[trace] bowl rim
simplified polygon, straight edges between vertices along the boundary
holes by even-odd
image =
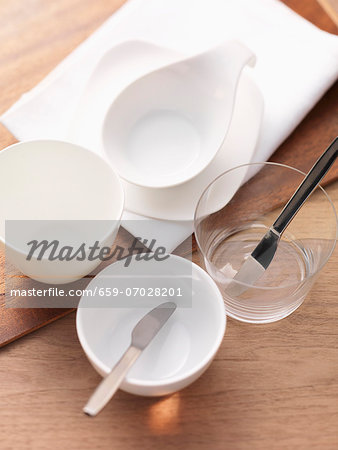
[[[320,184],[315,188],[321,190],[331,206],[335,222],[335,235],[334,242],[326,259],[319,266],[316,271],[307,276],[300,282],[295,282],[278,286],[258,286],[229,278],[224,277],[226,280],[234,282],[239,285],[246,287],[247,289],[251,288],[264,291],[277,291],[283,289],[299,286],[305,282],[313,278],[321,271],[328,261],[336,247],[338,235],[338,219],[335,207],[330,197],[322,186]],[[196,206],[193,221],[194,233],[198,248],[204,258],[207,259],[210,265],[209,259],[201,245],[198,234],[196,231],[197,213],[202,199],[211,186],[224,176],[233,171],[243,167],[258,166],[276,166],[292,170],[306,177],[306,173],[294,167],[281,163],[266,161],[262,161],[260,162],[255,162],[238,165],[229,169],[221,174],[211,182],[207,186],[202,193]]]
[[[7,154],[10,149],[21,147],[27,144],[40,144],[44,143],[49,144],[51,143],[64,145],[65,144],[74,148],[76,148],[82,151],[88,155],[92,155],[96,159],[100,161],[106,165],[109,169],[112,175],[116,181],[119,188],[120,207],[116,219],[114,219],[114,222],[120,223],[124,209],[125,205],[125,195],[121,179],[117,172],[107,160],[100,155],[94,152],[89,149],[82,146],[65,140],[53,139],[30,139],[28,140],[20,141],[10,145],[6,147],[0,151],[0,160],[2,155]],[[0,235],[0,241],[5,247],[9,247],[16,252],[23,255],[26,253],[5,241],[5,236]],[[102,237],[101,242],[103,242],[109,237],[110,233],[109,231]]]
[[[184,381],[199,373],[212,361],[222,342],[226,329],[227,317],[223,298],[215,282],[206,271],[196,264],[189,260],[180,256],[171,254],[170,257],[173,258],[183,264],[191,264],[193,269],[202,275],[203,280],[207,283],[214,295],[210,295],[218,309],[220,314],[217,314],[218,320],[218,329],[215,338],[211,347],[203,358],[192,368],[180,375],[175,375],[159,380],[142,380],[135,378],[124,377],[123,385],[133,387],[167,387]],[[89,345],[86,339],[82,321],[81,320],[81,298],[77,309],[76,320],[76,325],[77,335],[82,348],[88,359],[97,371],[98,370],[107,375],[111,369],[99,359]],[[101,273],[111,266],[108,266],[99,273]],[[86,308],[87,311],[94,308]],[[96,279],[94,278],[91,283]]]

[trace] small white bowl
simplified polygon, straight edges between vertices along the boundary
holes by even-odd
[[[222,341],[225,332],[226,318],[223,299],[215,283],[207,273],[193,262],[171,254],[168,260],[157,262],[136,262],[134,258],[128,269],[124,267],[123,259],[109,266],[96,276],[86,288],[92,292],[96,289],[96,295],[81,297],[76,322],[78,336],[83,349],[92,365],[102,376],[106,376],[130,344],[132,330],[138,321],[155,306],[166,301],[174,301],[178,306],[176,310],[129,371],[121,386],[122,390],[134,394],[148,396],[160,396],[172,393],[185,387],[197,379],[210,365]],[[145,289],[154,287],[154,283],[173,288],[177,294],[177,288],[182,287],[182,282],[187,287],[186,296],[180,299],[177,295],[162,297],[131,297],[121,294],[121,290],[142,285]],[[119,295],[102,297],[99,293],[108,286],[118,289]]]
[[[78,245],[83,242],[90,246],[95,236],[101,245],[112,245],[118,230],[124,203],[124,194],[120,179],[111,167],[103,158],[84,148],[70,143],[52,140],[35,140],[14,144],[0,152],[0,245],[6,245],[6,256],[21,272],[38,281],[57,284],[72,282],[88,274],[100,263],[100,259],[79,261],[74,259],[70,261],[51,260],[47,257],[37,260],[38,253],[30,260],[26,260],[30,247],[26,244],[32,240],[40,241],[47,238],[50,242],[56,239],[61,243]]]

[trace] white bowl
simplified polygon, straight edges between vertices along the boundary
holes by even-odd
[[[76,322],[78,336],[83,349],[92,365],[102,376],[106,376],[128,347],[132,330],[140,318],[155,306],[166,301],[174,301],[178,306],[174,313],[142,354],[128,373],[121,386],[124,391],[138,395],[153,396],[167,395],[185,387],[197,379],[210,365],[223,339],[226,323],[226,317],[223,299],[215,283],[207,273],[194,263],[171,254],[168,260],[157,262],[136,262],[134,257],[127,271],[122,260],[107,267],[95,277],[87,287],[92,293],[96,289],[96,295],[81,297]],[[171,286],[175,292],[174,296],[144,297],[128,297],[121,292],[127,287],[132,288],[142,285],[145,289],[154,287],[154,283],[163,286]],[[120,295],[103,297],[99,294],[107,286],[118,289]],[[185,284],[187,289],[182,298],[177,296],[177,289]]]
[[[93,260],[52,261],[44,256],[39,262],[37,252],[31,260],[26,260],[30,248],[27,244],[32,238],[40,241],[48,236],[49,240],[57,239],[69,243],[91,242],[88,238],[96,236],[101,245],[111,245],[117,233],[123,209],[124,195],[120,179],[107,162],[96,154],[79,146],[65,142],[50,140],[35,140],[14,144],[0,152],[0,242],[4,245],[6,240],[6,255],[19,270],[33,279],[47,283],[65,283],[77,280],[90,272],[100,263],[99,259]]]

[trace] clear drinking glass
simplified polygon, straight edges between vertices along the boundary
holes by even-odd
[[[283,234],[274,258],[262,277],[253,285],[237,282],[233,277],[278,216],[282,209],[304,178],[305,174],[291,167],[275,163],[254,163],[233,168],[220,176],[206,188],[200,199],[196,209],[194,222],[196,238],[205,268],[218,285],[222,293],[228,315],[242,321],[256,323],[272,322],[286,317],[300,306],[320,271],[328,260],[334,249],[337,236],[337,217],[333,203],[322,187],[318,186],[296,215]],[[240,295],[229,294],[228,287],[230,283],[237,283],[245,286],[246,290]]]

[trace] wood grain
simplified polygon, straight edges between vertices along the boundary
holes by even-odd
[[[338,254],[337,249],[302,307],[286,320],[266,326],[252,326],[229,320],[226,337],[212,366],[196,383],[175,395],[161,399],[139,398],[120,392],[97,419],[92,420],[82,415],[81,408],[99,379],[86,360],[77,340],[73,314],[5,347],[0,350],[0,449],[100,449],[165,448],[200,449],[334,449],[338,449],[338,330],[337,274]],[[22,94],[34,86],[60,61],[122,4],[124,0],[60,0],[56,2],[39,0],[0,0],[0,97],[0,113],[4,111]],[[310,168],[314,158],[336,134],[338,89],[336,84],[325,96],[271,159],[286,163],[292,155],[294,165],[306,171]],[[0,341],[28,332],[70,311],[31,311],[11,310],[11,316],[6,316],[8,310],[0,309]],[[335,33],[338,29],[315,0],[284,0],[288,5],[324,30]],[[14,142],[13,137],[0,125],[0,149]],[[338,183],[327,189],[338,207]],[[9,332],[10,327],[17,327],[14,334]],[[308,151],[312,158],[303,158]],[[195,251],[194,260],[198,263],[198,255]],[[182,245],[180,253],[188,251]]]
[[[85,358],[76,337],[74,313],[3,348],[0,353],[0,435],[1,449],[47,449],[56,450],[65,448],[78,450],[107,449],[122,450],[139,448],[153,450],[163,449],[206,450],[336,450],[338,446],[338,316],[337,283],[338,247],[335,252],[302,306],[288,318],[276,323],[262,326],[242,323],[229,319],[225,339],[212,365],[202,377],[189,387],[174,395],[158,399],[136,397],[120,391],[98,417],[93,419],[83,415],[81,409],[100,378]],[[338,208],[338,182],[328,187],[329,194]]]
[[[338,25],[338,0],[317,0],[319,4],[323,7],[326,12],[334,22],[336,25],[337,27]]]
[[[320,5],[317,1],[313,0],[305,1],[307,0],[282,0],[283,3],[312,23],[323,30],[332,33],[337,33],[337,27],[331,17],[325,13]]]

